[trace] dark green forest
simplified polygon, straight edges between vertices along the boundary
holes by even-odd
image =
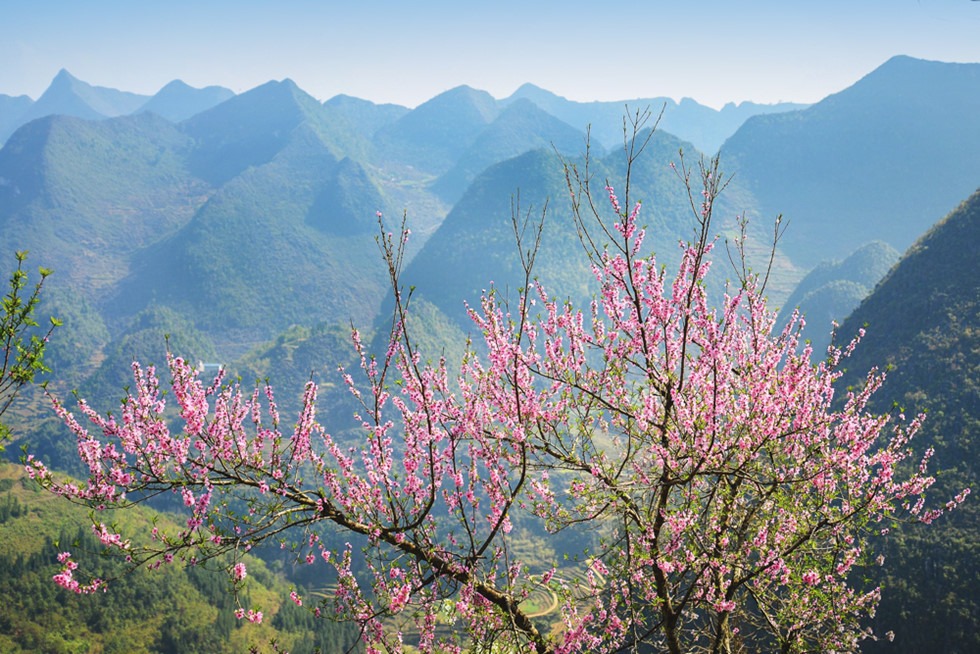
[[[937,472],[932,497],[940,505],[967,487],[977,491],[980,471],[977,464],[980,430],[980,267],[975,265],[980,228],[980,195],[978,191],[916,242],[873,292],[840,327],[839,338],[851,338],[863,325],[868,332],[848,365],[849,374],[841,381],[842,387],[859,385],[863,374],[874,365],[886,371],[886,380],[875,401],[875,410],[890,413],[925,414],[924,426],[913,444],[920,456],[929,446],[936,451],[931,465]],[[932,525],[906,525],[898,527],[880,545],[886,560],[883,597],[876,622],[891,625],[896,635],[896,643],[880,647],[880,651],[919,651],[970,652],[980,650],[980,512],[977,501],[972,499]]]

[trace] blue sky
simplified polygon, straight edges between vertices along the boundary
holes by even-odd
[[[941,61],[980,62],[980,3],[969,0],[741,0],[633,0],[416,0],[280,1],[238,0],[216,1],[3,0],[0,9],[0,94],[39,96],[61,67],[89,83],[149,94],[176,78],[198,87],[218,83],[240,93],[272,79],[290,78],[321,101],[343,92],[370,100],[414,106],[449,88],[465,83],[502,98],[529,81],[573,100],[615,100],[654,96],[689,97],[716,107],[732,100],[813,102],[846,87],[897,53]]]

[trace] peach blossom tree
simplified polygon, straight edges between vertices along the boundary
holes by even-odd
[[[369,652],[402,651],[404,635],[392,627],[392,615],[415,623],[413,646],[423,652],[461,651],[608,652],[647,647],[666,652],[853,651],[868,633],[861,621],[874,611],[880,591],[851,583],[855,566],[869,563],[868,539],[898,519],[928,522],[966,496],[932,509],[925,503],[927,458],[910,462],[910,441],[920,423],[869,413],[866,405],[882,379],[874,372],[862,388],[835,400],[835,382],[852,347],[834,348],[816,365],[800,337],[801,319],[778,329],[759,278],[745,272],[714,307],[705,286],[712,271],[712,213],[724,183],[715,160],[688,169],[682,159],[675,170],[688,192],[695,237],[681,246],[681,265],[669,274],[645,248],[641,204],[629,196],[629,165],[621,201],[610,183],[600,192],[572,165],[565,166],[574,215],[599,291],[584,309],[559,300],[532,277],[538,243],[519,242],[526,282],[513,303],[491,289],[469,313],[483,342],[470,348],[459,367],[424,363],[406,326],[409,299],[399,282],[405,237],[389,234],[380,239],[396,297],[391,343],[383,356],[372,358],[355,329],[351,332],[361,369],[340,372],[360,405],[361,440],[340,442],[323,428],[317,416],[317,385],[308,382],[296,422],[281,420],[271,387],[252,391],[221,379],[205,380],[184,360],[169,355],[165,398],[158,370],[133,364],[134,384],[116,416],[100,415],[81,400],[74,414],[57,400],[54,407],[74,434],[90,477],[79,483],[58,477],[33,456],[26,461],[29,474],[56,493],[96,508],[94,531],[108,549],[117,550],[135,566],[222,563],[236,586],[248,577],[242,555],[261,543],[280,543],[334,582],[328,599],[292,593],[291,600],[326,618],[356,621]],[[161,492],[179,495],[186,513],[176,531],[157,528],[141,541],[99,520],[102,509],[123,509]],[[564,539],[587,532],[593,542],[577,563],[532,566],[521,557],[514,539],[531,524],[542,539]],[[106,582],[79,576],[75,559],[66,551],[55,582],[78,592],[93,592]],[[536,593],[553,598],[554,612],[537,617],[528,599]],[[349,534],[351,543],[338,548],[322,535],[324,523]],[[263,607],[242,606],[238,617],[260,621]],[[642,137],[627,146],[628,165],[643,151]]]

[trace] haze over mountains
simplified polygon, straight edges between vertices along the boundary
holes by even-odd
[[[881,238],[902,252],[939,216],[945,215],[976,189],[980,170],[976,157],[980,142],[980,65],[940,63],[896,56],[853,85],[804,110],[750,118],[722,147],[722,158],[754,195],[764,216],[781,212],[793,222],[782,244],[796,261],[808,268],[827,258],[843,258],[853,251],[855,245]]]
[[[582,155],[589,120],[596,161],[622,137],[623,107],[618,103],[573,103],[528,84],[503,101],[470,87],[453,88],[412,110],[340,96],[321,104],[289,80],[268,83],[237,96],[218,87],[197,90],[175,81],[151,98],[88,85],[62,70],[37,102],[2,96],[5,124],[17,127],[0,152],[0,236],[58,264],[62,284],[82,292],[113,323],[158,302],[194,314],[196,323],[220,342],[248,344],[269,337],[293,323],[342,320],[353,315],[372,321],[384,292],[380,263],[373,253],[374,212],[406,213],[416,233],[412,248],[421,248],[458,201],[457,213],[484,215],[471,226],[503,220],[516,189],[539,204],[564,192],[559,178],[539,187],[534,171],[549,165],[520,155],[536,149],[573,158]],[[901,251],[936,218],[976,189],[980,142],[978,65],[933,63],[897,56],[851,87],[809,108],[753,115],[723,144],[723,168],[736,174],[726,197],[728,217],[746,211],[761,237],[779,212],[791,224],[779,245],[774,293],[780,303],[806,271],[824,260],[842,260],[869,241],[880,240]],[[684,101],[666,105],[659,131],[681,137],[656,155],[659,172],[680,148],[697,157],[687,136],[716,131],[734,116],[789,107],[730,106],[718,112]],[[669,258],[673,242],[685,233],[683,210],[672,198],[678,184],[655,172],[643,194],[658,225],[653,246]],[[855,303],[854,290],[838,287],[820,301],[841,302],[838,319]],[[430,260],[447,278],[462,279],[475,272],[448,270],[444,251]],[[494,166],[516,156],[508,168]],[[281,301],[271,318],[267,307]]]
[[[662,127],[695,144],[701,151],[713,153],[749,116],[806,107],[797,103],[760,104],[751,102],[731,103],[718,110],[700,104],[687,97],[678,102],[666,97],[644,98],[611,102],[577,102],[568,100],[531,84],[524,84],[508,98],[496,100],[483,91],[459,87],[434,98],[423,111],[410,120],[427,125],[426,114],[452,100],[442,95],[470,93],[481,95],[484,115],[496,114],[511,104],[526,99],[545,112],[578,129],[590,124],[595,126],[593,137],[601,144],[614,145],[622,140],[622,119],[625,106],[652,107],[658,112],[663,109]],[[235,93],[217,85],[197,90],[176,79],[151,97],[88,84],[62,68],[46,91],[35,101],[25,96],[0,95],[0,144],[17,128],[33,119],[53,114],[74,116],[89,119],[98,119],[148,111],[156,113],[176,123],[229,99]],[[342,95],[323,103],[328,107],[357,104],[359,113],[374,111],[399,116],[409,112],[408,108],[395,105],[380,105]]]
[[[53,383],[76,388],[110,408],[125,383],[131,357],[161,362],[168,333],[172,349],[195,360],[221,363],[247,380],[267,377],[285,389],[284,407],[311,374],[323,380],[351,356],[344,337],[351,324],[383,331],[391,290],[374,240],[381,211],[386,229],[396,229],[404,213],[412,233],[403,281],[416,287],[414,300],[427,353],[450,351],[471,329],[464,310],[491,283],[509,293],[522,283],[511,225],[512,211],[535,216],[549,206],[537,275],[555,295],[581,301],[590,295],[589,276],[570,217],[562,161],[582,165],[589,124],[594,190],[623,183],[623,103],[575,103],[528,84],[504,100],[465,86],[449,90],[413,109],[340,95],[322,103],[288,80],[272,81],[238,95],[220,87],[194,89],[176,80],[151,97],[91,86],[62,71],[38,100],[0,95],[0,240],[5,252],[30,249],[30,263],[53,268],[44,311],[66,319],[49,352]],[[948,64],[896,56],[852,86],[812,106],[743,104],[716,111],[688,100],[631,100],[630,109],[664,112],[659,128],[633,169],[631,197],[642,200],[649,246],[668,267],[678,260],[677,242],[691,235],[691,208],[670,162],[695,165],[700,152],[721,151],[722,170],[734,175],[715,212],[720,248],[737,232],[737,215],[749,215],[752,265],[766,265],[773,219],[781,213],[788,228],[776,248],[768,292],[785,317],[798,303],[808,317],[808,335],[821,351],[830,338],[830,320],[846,318],[912,244],[917,242],[841,330],[846,335],[867,320],[873,328],[854,368],[892,362],[898,370],[882,394],[883,411],[894,401],[941,414],[926,438],[950,448],[942,461],[956,471],[948,477],[973,484],[975,452],[971,435],[980,411],[976,388],[977,209],[980,163],[980,64]],[[29,435],[56,460],[65,446],[49,420]],[[967,587],[931,616],[978,615]],[[343,400],[327,386],[322,397],[334,429],[348,427]],[[946,651],[972,651],[969,629],[961,629]],[[918,548],[945,562],[951,555],[939,539]],[[948,541],[969,554],[972,532],[958,531]],[[916,240],[966,198],[971,199],[927,236]],[[887,609],[894,619],[907,620],[908,603]]]
[[[227,360],[293,324],[375,319],[385,292],[385,277],[372,240],[378,210],[394,221],[404,210],[415,233],[411,252],[422,251],[411,271],[432,270],[422,279],[470,280],[471,291],[490,278],[504,286],[512,280],[486,268],[486,226],[504,230],[495,247],[507,251],[511,195],[520,190],[526,208],[565,194],[555,151],[574,160],[584,152],[587,121],[591,120],[594,159],[614,183],[625,108],[616,103],[574,103],[527,84],[505,101],[468,87],[454,88],[413,109],[339,96],[321,104],[289,80],[270,82],[239,95],[217,87],[196,90],[174,81],[152,98],[91,86],[62,71],[36,103],[3,96],[7,125],[43,113],[13,132],[0,152],[0,238],[59,269],[55,284],[84,296],[108,324],[117,325],[157,303],[191,316]],[[781,212],[790,225],[778,247],[771,292],[779,305],[808,270],[822,261],[842,260],[870,241],[879,240],[900,251],[933,221],[975,189],[980,168],[979,65],[947,64],[896,57],[851,87],[809,108],[751,116],[721,147],[723,168],[735,175],[724,198],[722,234],[732,234],[737,213],[749,214],[761,254],[771,221]],[[641,162],[648,172],[635,188],[653,225],[651,245],[669,262],[676,242],[688,229],[678,181],[664,171],[682,148],[693,162],[698,150],[684,136],[720,129],[724,121],[762,108],[743,105],[716,112],[684,100],[665,107],[656,146]],[[820,314],[842,319],[858,299],[853,288],[826,278]],[[463,299],[427,283],[437,305],[457,316]],[[569,240],[554,260],[567,261],[576,247]]]
[[[147,111],[151,111],[169,120],[180,121],[228,99],[235,94],[231,90],[216,86],[197,90],[176,79],[164,87],[154,96],[146,96],[104,87],[93,86],[76,78],[63,68],[55,77],[45,92],[35,101],[25,96],[12,97],[0,94],[0,142],[4,141],[20,126],[35,119],[50,115],[63,115],[95,120]]]

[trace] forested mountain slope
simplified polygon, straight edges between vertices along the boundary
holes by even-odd
[[[856,385],[871,366],[887,369],[887,378],[875,398],[875,408],[884,412],[926,413],[925,423],[912,445],[920,452],[935,448],[930,468],[938,473],[932,497],[940,504],[968,487],[980,491],[980,274],[976,249],[980,238],[980,192],[976,192],[914,244],[878,287],[841,326],[840,337],[845,340],[866,324],[867,334],[847,364],[848,372],[841,386]],[[961,507],[928,527],[913,525],[901,527],[885,549],[887,578],[877,620],[881,626],[896,632],[895,643],[865,647],[869,651],[896,652],[976,652],[980,647],[980,505],[974,493]]]

